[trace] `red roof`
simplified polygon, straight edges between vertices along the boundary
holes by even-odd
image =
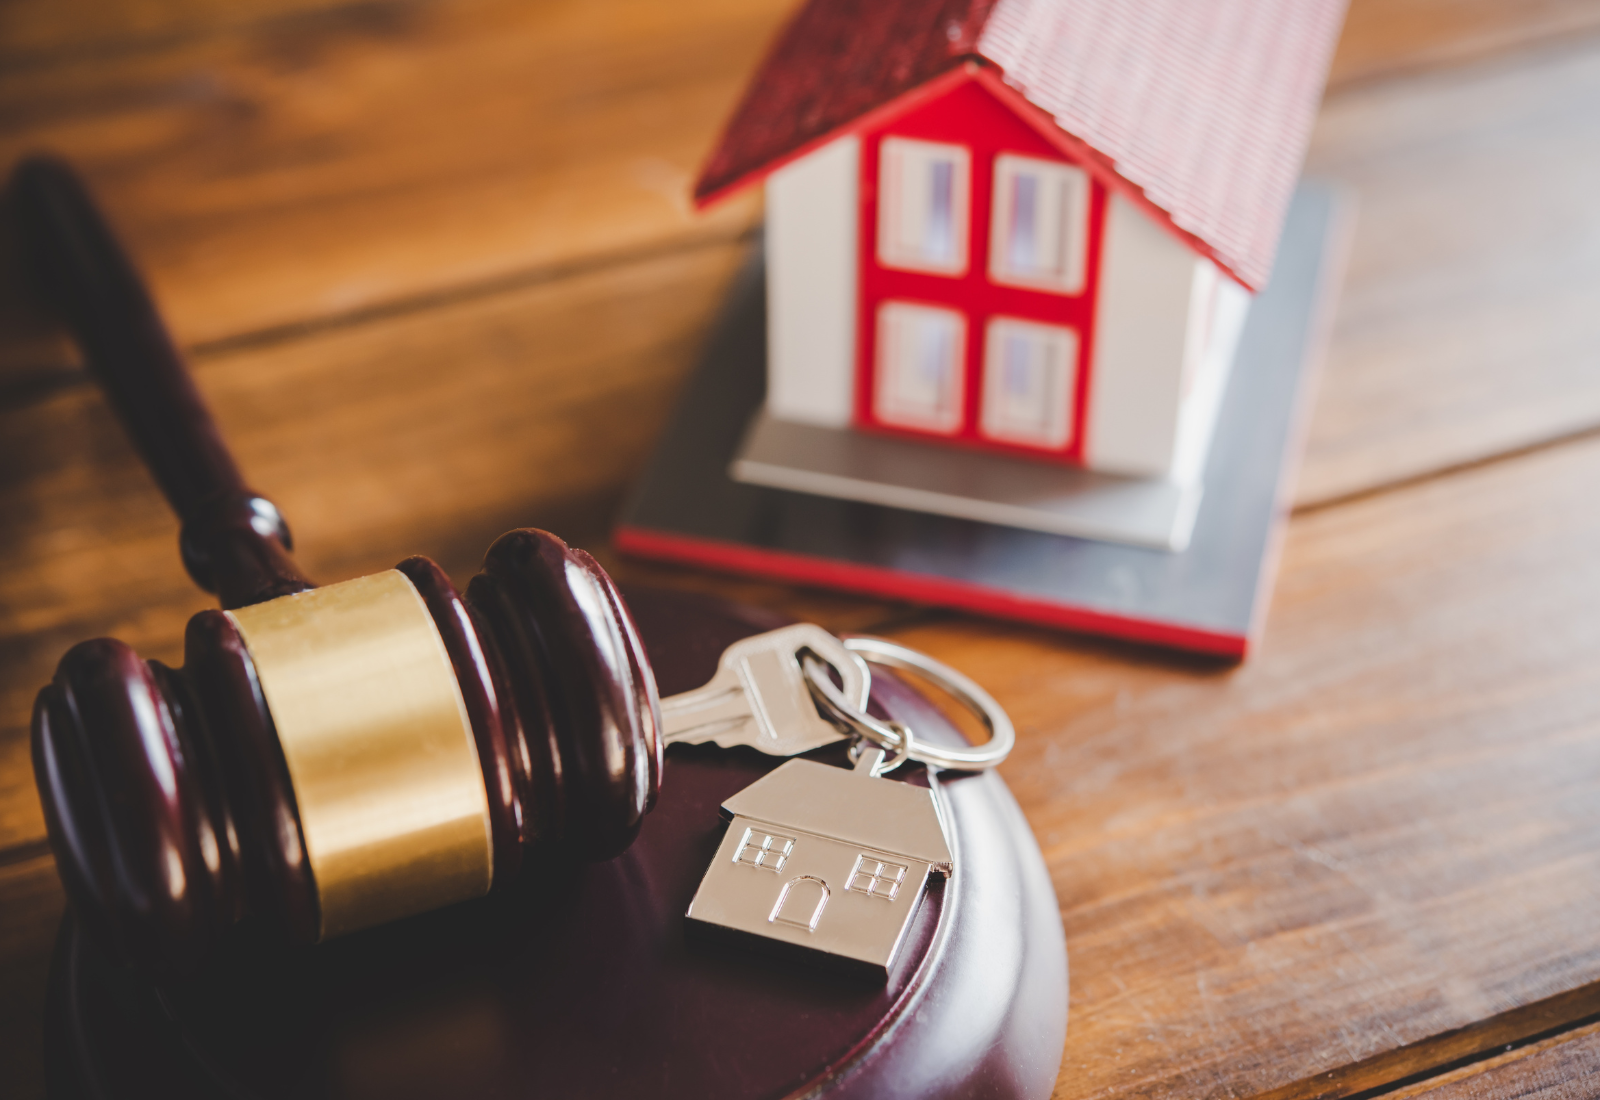
[[[695,190],[701,204],[757,180],[789,159],[856,126],[863,118],[970,59],[996,67],[1003,82],[1054,121],[1063,148],[1113,175],[1107,182],[1141,198],[1192,244],[1252,288],[1265,284],[1283,219],[1300,170],[1346,0],[809,0],[781,34],[738,107]]]

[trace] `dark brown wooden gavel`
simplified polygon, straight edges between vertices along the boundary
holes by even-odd
[[[294,941],[316,941],[501,889],[541,852],[605,859],[627,848],[654,800],[662,769],[659,702],[651,669],[619,592],[595,560],[542,530],[513,530],[494,543],[463,597],[433,561],[413,556],[386,573],[318,588],[294,566],[288,527],[274,505],[247,487],[143,284],[76,176],[60,161],[38,156],[18,166],[11,183],[25,257],[181,521],[180,552],[188,572],[224,609],[197,614],[187,626],[183,668],[171,669],[110,638],[86,641],[69,650],[34,705],[33,763],[59,871],[77,915],[119,958],[159,974],[189,971],[246,911],[276,918]]]

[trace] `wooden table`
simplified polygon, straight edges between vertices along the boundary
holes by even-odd
[[[1356,0],[1339,53],[1309,168],[1357,187],[1362,210],[1263,646],[1242,668],[902,606],[620,561],[605,549],[606,520],[649,447],[760,219],[754,198],[697,217],[684,201],[691,174],[790,0],[369,0],[16,0],[0,9],[0,153],[52,146],[81,164],[140,259],[251,477],[294,521],[310,575],[339,580],[427,552],[463,581],[493,537],[509,526],[544,525],[597,552],[625,581],[700,589],[910,641],[978,677],[1015,715],[1020,745],[1004,769],[1050,861],[1072,954],[1071,1029],[1056,1096],[1600,1096],[1600,408],[1600,5],[1591,0]],[[175,663],[184,620],[208,604],[179,567],[175,525],[71,353],[16,294],[9,242],[0,245],[0,1093],[41,1093],[39,1018],[49,950],[62,903],[27,759],[29,701],[70,643],[108,633]]]

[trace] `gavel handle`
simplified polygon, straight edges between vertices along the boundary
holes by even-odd
[[[248,488],[139,274],[74,171],[60,159],[36,155],[22,162],[13,174],[12,189],[25,259],[47,301],[62,315],[80,347],[87,364],[181,522],[180,548],[186,569],[200,586],[219,595],[224,608],[239,607],[314,587],[293,564],[289,529],[275,505]]]

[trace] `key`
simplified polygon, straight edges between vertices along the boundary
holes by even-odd
[[[843,739],[843,734],[817,712],[797,654],[808,648],[839,672],[845,695],[857,709],[865,709],[870,688],[870,672],[864,660],[844,647],[838,639],[815,624],[797,624],[737,641],[722,653],[715,676],[702,688],[663,699],[661,704],[666,744],[713,742],[725,748],[744,744],[774,756],[792,756]]]

